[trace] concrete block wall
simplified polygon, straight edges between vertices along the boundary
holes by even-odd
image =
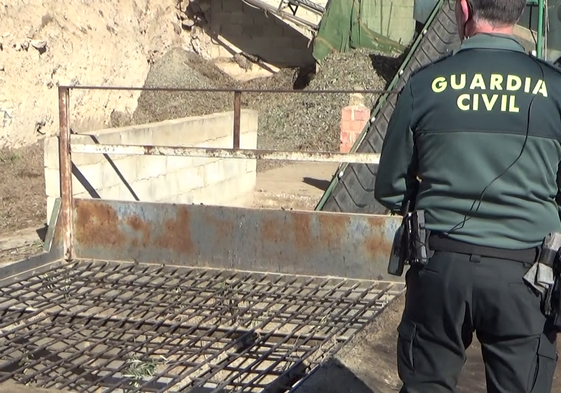
[[[304,30],[297,29],[272,14],[267,15],[261,10],[250,6],[239,0],[211,0],[210,15],[205,16],[210,20],[211,33],[223,37],[237,49],[259,57],[264,61],[278,67],[296,67],[314,64],[310,35],[306,35]],[[225,48],[216,47],[211,54],[212,58],[221,57],[228,57],[232,54]],[[270,3],[278,7],[278,0]]]
[[[159,156],[125,156],[77,153],[72,155],[73,165],[73,195],[80,198],[97,198],[152,202],[199,203],[246,207],[252,205],[256,178],[256,160]],[[233,111],[205,116],[185,118],[134,126],[102,130],[93,133],[72,135],[72,143],[129,144],[141,144],[161,146],[206,147],[232,148],[233,140]],[[47,223],[50,218],[55,199],[60,195],[58,137],[45,138],[45,172],[47,203]],[[257,144],[258,114],[252,110],[242,110],[240,125],[240,148],[256,149]]]
[[[213,46],[210,50],[210,57],[215,58],[230,58],[233,52],[243,51],[259,57],[266,62],[277,67],[299,67],[314,64],[312,53],[313,45],[311,41],[312,35],[308,30],[295,25],[291,22],[283,20],[271,14],[267,15],[261,10],[250,6],[239,0],[209,0],[211,5],[205,16],[210,25],[211,35],[219,37],[224,46]],[[415,33],[414,6],[415,0],[373,0],[362,4],[362,23],[370,29],[404,45],[409,44],[413,38]],[[318,24],[321,18],[316,14],[301,8],[297,12],[297,16]],[[262,0],[273,6],[278,7],[280,0]],[[314,0],[319,4],[325,6],[328,0]]]

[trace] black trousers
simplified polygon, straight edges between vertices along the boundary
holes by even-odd
[[[454,392],[462,368],[466,360],[466,350],[471,343],[474,331],[481,344],[486,374],[487,391],[493,393],[550,393],[557,360],[556,345],[556,332],[550,326],[540,309],[540,298],[521,279],[531,265],[519,262],[447,252],[437,251],[424,268],[412,267],[406,272],[406,304],[398,330],[399,335],[397,351],[398,371],[403,384],[400,393],[429,393]]]

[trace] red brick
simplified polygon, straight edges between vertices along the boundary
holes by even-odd
[[[349,120],[345,120],[341,122],[341,131],[348,131],[348,132],[352,131],[352,124],[353,122]]]
[[[352,132],[350,133],[350,137],[349,139],[351,144],[355,144],[353,143],[357,140],[360,133],[358,132]]]
[[[366,123],[365,121],[353,121],[351,124],[351,131],[360,133],[363,129]]]
[[[341,130],[340,137],[341,142],[343,143],[347,143],[351,141],[351,134],[349,131]]]
[[[351,149],[353,144],[351,143],[342,143],[340,146],[340,152],[342,153],[346,153],[350,152]]]
[[[353,120],[353,108],[351,107],[344,107],[342,110],[342,121],[348,121]]]
[[[353,107],[352,120],[359,121],[368,121],[370,116],[370,111],[367,107],[363,107],[359,106],[357,107]]]

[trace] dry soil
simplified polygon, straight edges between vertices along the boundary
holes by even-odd
[[[206,87],[236,87],[259,89],[312,89],[316,90],[337,89],[383,89],[388,84],[402,59],[358,50],[343,54],[334,54],[327,58],[317,74],[309,70],[283,69],[271,77],[254,79],[249,81],[236,81],[209,61],[191,52],[176,48],[172,48],[152,65],[145,82],[145,86]],[[347,104],[349,95],[270,94],[257,93],[244,95],[242,102],[243,107],[259,110],[260,124],[258,135],[258,147],[268,149],[307,150],[338,150],[339,140],[339,127],[341,108]],[[44,226],[46,200],[43,161],[43,140],[22,148],[3,148],[0,152],[0,237],[24,228],[39,228]],[[208,93],[201,94],[144,92],[139,97],[135,112],[115,111],[112,117],[113,126],[156,121],[187,116],[201,115],[232,109],[232,97],[226,94]],[[276,167],[288,163],[268,162],[259,162],[258,171]],[[377,98],[375,94],[364,97],[367,105],[372,105]],[[2,258],[22,255],[13,250]],[[288,195],[284,205],[291,205],[291,199]],[[312,207],[314,203],[308,200],[306,207]]]

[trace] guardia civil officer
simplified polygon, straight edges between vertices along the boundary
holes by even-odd
[[[513,35],[513,28],[524,11],[526,0],[456,0],[456,16],[462,43],[459,51],[415,72],[401,92],[384,140],[375,187],[375,198],[392,212],[400,213],[406,198],[418,187],[412,198],[416,209],[424,210],[427,227],[431,234],[427,243],[433,253],[426,265],[412,265],[406,273],[406,304],[398,330],[398,371],[403,383],[402,392],[428,393],[453,392],[465,360],[465,352],[475,332],[482,346],[488,392],[503,393],[550,393],[557,359],[556,332],[540,309],[540,296],[524,283],[523,276],[534,261],[540,245],[547,233],[561,231],[561,224],[555,199],[558,189],[556,179],[561,156],[561,74],[558,69],[529,55]]]

